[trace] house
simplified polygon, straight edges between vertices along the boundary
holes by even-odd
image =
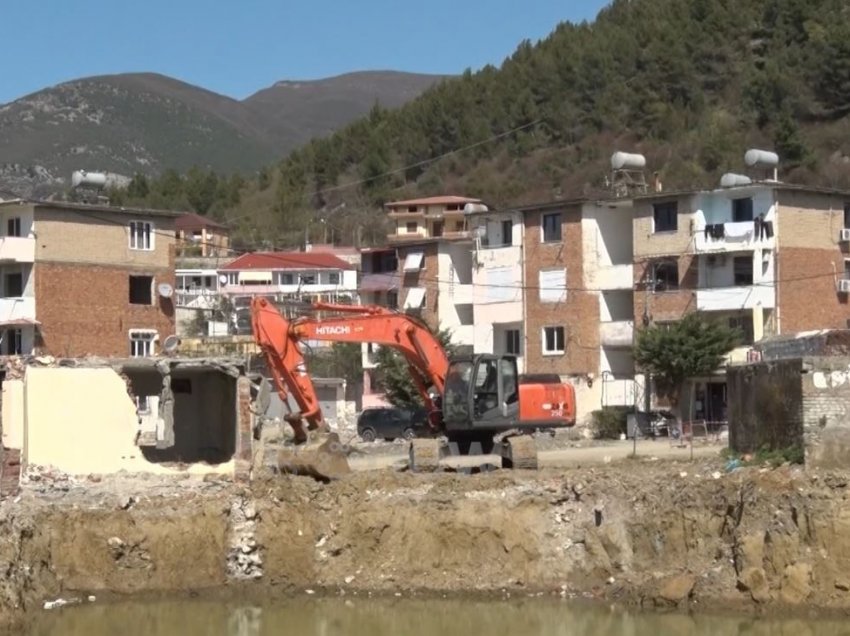
[[[66,202],[18,200],[0,202],[0,294],[0,351],[5,355],[38,353],[59,356],[151,356],[158,352],[164,339],[175,332],[173,308],[175,221],[178,214],[170,211],[116,207]]]
[[[469,214],[485,210],[486,206],[478,199],[450,195],[392,202],[385,205],[389,218],[395,223],[396,231],[387,237],[389,244],[396,248],[401,275],[399,295],[404,310],[417,314],[434,329],[445,329],[451,332],[453,342],[459,346],[471,350],[473,345],[472,276],[472,239],[467,220]]]
[[[713,189],[651,194],[634,198],[634,247],[635,319],[640,324],[671,322],[694,310],[738,328],[745,338],[741,346],[730,354],[729,363],[745,362],[753,343],[767,337],[810,330],[846,328],[850,319],[850,281],[850,256],[850,218],[850,192],[786,184],[775,181],[738,180],[732,185]],[[695,386],[696,419],[726,420],[726,391],[725,370],[719,370],[713,376],[699,379]]]
[[[224,225],[206,217],[193,213],[179,215],[175,222],[178,256],[198,256],[203,257],[228,256],[230,252],[230,246],[229,229]]]

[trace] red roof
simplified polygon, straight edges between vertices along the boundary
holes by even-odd
[[[190,231],[206,228],[213,228],[223,230],[227,230],[226,226],[206,217],[193,213],[188,213],[178,217],[175,221],[175,227],[177,230]]]
[[[480,199],[451,195],[438,196],[390,202],[386,203],[384,207],[389,207],[421,205],[444,205],[474,203],[481,203]]]
[[[330,253],[300,252],[257,252],[242,255],[224,267],[222,271],[266,270],[311,269],[335,269],[346,270],[355,269],[353,265]]]

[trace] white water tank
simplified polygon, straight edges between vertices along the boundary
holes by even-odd
[[[613,154],[611,158],[611,165],[613,170],[619,170],[623,169],[638,170],[645,168],[646,164],[646,158],[640,154],[627,153],[618,151]]]
[[[757,149],[750,149],[745,154],[745,162],[747,166],[752,167],[760,166],[761,167],[776,167],[779,162],[779,158],[777,154],[773,152]]]
[[[107,183],[107,176],[105,173],[89,172],[82,170],[77,170],[72,173],[71,184],[74,189],[82,186],[97,189],[103,189]]]
[[[752,180],[748,176],[732,173],[727,173],[721,176],[720,186],[726,188],[746,185],[752,184]]]

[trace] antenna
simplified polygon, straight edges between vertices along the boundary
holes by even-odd
[[[168,283],[162,283],[158,285],[158,292],[161,297],[166,298],[170,298],[173,294],[174,291],[172,286]]]

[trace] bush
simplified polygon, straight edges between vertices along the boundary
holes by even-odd
[[[621,434],[627,433],[627,416],[634,411],[633,407],[613,406],[609,406],[592,412],[593,432],[595,439],[619,439]]]

